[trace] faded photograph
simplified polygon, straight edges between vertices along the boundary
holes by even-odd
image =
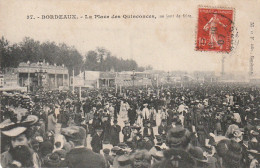
[[[1,156],[0,160],[2,168],[42,167],[51,168],[260,168],[260,31],[260,2],[256,0],[244,1],[226,1],[222,0],[210,1],[203,0],[195,1],[188,0],[178,1],[161,0],[116,1],[86,1],[78,0],[36,1],[0,0],[0,108]]]

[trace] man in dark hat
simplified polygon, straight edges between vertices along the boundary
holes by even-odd
[[[171,109],[170,108],[167,112],[168,114],[167,121],[167,125],[170,125],[172,122],[172,120],[174,116],[174,111]]]
[[[167,138],[167,143],[169,147],[170,148],[165,151],[164,152],[164,159],[161,161],[156,163],[151,167],[155,168],[164,167],[162,168],[173,167],[193,167],[194,163],[194,160],[190,157],[190,153],[189,152],[192,146],[190,145],[191,136],[190,132],[186,129],[181,127],[175,127],[168,131]]]
[[[52,141],[46,138],[40,145],[39,148],[39,154],[40,158],[44,158],[47,154],[53,153],[52,152],[54,148],[54,146],[52,142],[50,142]]]
[[[143,130],[143,136],[145,137],[149,137],[152,142],[154,138],[154,136],[153,128],[151,126],[151,122],[148,120],[147,119],[145,126]]]
[[[217,159],[213,157],[209,156],[205,156],[204,151],[199,147],[194,147],[189,150],[189,152],[191,157],[194,161],[194,167],[215,167],[216,165],[216,163]]]
[[[113,159],[114,159],[110,154],[110,149],[106,148],[104,149],[103,150],[104,156],[106,160],[108,168],[109,167],[111,167],[109,166],[113,164]]]
[[[217,154],[219,158],[221,161],[219,167],[244,167],[243,164],[243,159],[242,148],[240,144],[233,140],[228,139],[224,139],[220,141],[219,141],[216,147]]]
[[[100,151],[103,147],[103,141],[102,134],[103,130],[102,127],[98,127],[97,129],[96,127],[96,132],[92,138],[91,144],[92,148],[93,151],[97,153],[100,153]]]
[[[189,128],[187,129],[191,130],[192,124],[192,116],[191,112],[185,111],[184,114],[184,124],[185,128]]]
[[[130,157],[126,155],[122,155],[120,156],[119,156],[117,160],[119,164],[118,168],[132,168],[133,166],[132,167],[132,162]]]
[[[111,125],[110,116],[109,114],[105,112],[104,114],[103,112],[102,125],[103,133],[102,137],[103,135],[103,140],[105,143],[109,143],[110,141],[111,135],[111,131],[110,133],[111,129]]]
[[[125,125],[122,130],[122,135],[123,133],[124,137],[123,139],[125,143],[130,137],[131,135],[131,130],[130,123],[127,121],[125,121]]]
[[[130,123],[132,126],[135,122],[136,116],[136,108],[135,110],[133,103],[131,106],[130,104],[130,109],[128,111],[128,117],[130,121]]]
[[[98,167],[102,168],[106,168],[106,163],[105,159],[102,155],[95,153],[91,150],[85,147],[86,137],[86,130],[82,127],[77,126],[73,126],[62,130],[62,133],[67,137],[68,141],[74,142],[73,143],[75,147],[69,151],[66,155],[65,161],[61,167],[78,168],[83,168],[83,167],[87,168]]]
[[[113,168],[114,167],[118,168],[119,167],[119,163],[118,158],[126,153],[120,148],[118,147],[114,147],[113,146],[112,151],[114,151]]]
[[[61,117],[60,115],[61,119],[61,122],[62,126],[60,127],[64,128],[68,126],[68,124],[67,124],[69,120],[69,113],[65,110],[61,110]]]
[[[119,113],[120,109],[121,101],[117,99],[115,103],[115,113],[114,117],[117,117]]]
[[[179,127],[180,126],[181,128],[180,122],[181,123],[180,119],[176,116],[172,118],[172,121],[170,125],[168,125],[167,131],[171,130],[172,128]]]
[[[148,150],[148,151],[154,146],[154,142],[152,141],[150,136],[144,136],[143,141],[144,145],[144,149]]]
[[[78,111],[75,113],[74,120],[75,124],[78,126],[80,126],[82,121],[83,121],[82,115],[80,111]]]
[[[162,136],[160,135],[156,135],[156,139],[157,143],[149,150],[149,152],[153,157],[154,161],[156,162],[160,161],[163,157],[163,149],[164,151],[167,147],[164,142],[163,143]]]
[[[95,111],[93,120],[92,125],[92,131],[91,135],[93,136],[95,133],[95,129],[99,127],[101,127],[102,123],[102,122],[101,118],[100,118],[98,113],[96,112]]]
[[[139,167],[142,168],[149,168],[151,167],[151,163],[152,157],[150,153],[151,152],[149,152],[145,150],[138,150],[140,151],[136,151],[133,155],[133,167],[136,168],[136,167],[139,168]]]
[[[143,137],[141,133],[141,127],[137,125],[133,125],[131,129],[132,129],[131,138],[130,137],[131,143],[131,148],[134,149],[143,149],[145,145],[143,142]]]
[[[165,119],[162,119],[162,121],[159,127],[158,128],[158,134],[162,136],[162,139],[166,140],[167,128],[167,123]]]
[[[50,153],[44,158],[43,162],[43,166],[46,167],[61,167],[59,166],[63,163],[61,163],[61,159],[58,153],[54,152],[56,153]]]
[[[117,146],[114,146],[111,150],[111,154],[114,160],[114,158],[115,158],[118,151],[122,149],[121,148]]]
[[[92,124],[94,116],[94,115],[96,111],[95,107],[94,106],[92,110],[88,110],[88,111],[89,112],[85,113],[85,122],[88,127],[90,133],[93,134],[93,129]]]
[[[116,119],[112,122],[114,123],[111,127],[110,136],[111,134],[110,144],[114,145],[113,146],[117,145],[120,141],[119,139],[119,135],[121,130],[121,127],[117,124],[118,122]]]

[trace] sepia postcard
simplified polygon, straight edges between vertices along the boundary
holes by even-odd
[[[252,110],[252,115],[242,113],[238,126],[229,128],[241,137],[250,126],[246,125],[252,121],[254,128],[248,134],[259,137],[259,122],[260,100],[259,93],[260,71],[260,0],[118,0],[0,0],[0,96],[1,102],[0,106],[1,154],[1,167],[22,167],[26,165],[41,167],[45,161],[45,167],[74,167],[76,162],[85,161],[81,158],[90,158],[88,163],[82,163],[91,167],[123,167],[109,162],[109,156],[105,159],[94,152],[106,154],[104,146],[107,135],[102,133],[108,128],[105,124],[118,133],[114,144],[113,137],[109,137],[111,149],[119,150],[120,143],[142,140],[146,142],[151,141],[151,149],[158,142],[155,137],[148,139],[154,134],[160,137],[159,125],[166,120],[170,128],[162,133],[167,138],[173,141],[167,148],[175,147],[174,140],[188,137],[189,131],[196,138],[206,144],[203,149],[207,156],[214,156],[215,148],[211,154],[208,149],[210,137],[223,138],[229,129],[224,111],[232,115],[232,119],[240,116],[235,112],[239,107],[246,112]],[[211,116],[210,112],[219,112],[213,120],[219,121],[222,116],[224,120],[202,137],[198,130],[209,128],[200,125],[199,117]],[[26,129],[35,128],[39,132],[40,126],[45,126],[42,134],[33,135],[34,141],[29,141]],[[52,149],[44,155],[32,151],[40,151],[45,138],[51,142]],[[59,156],[49,155],[58,150],[60,146],[69,148],[72,158],[59,151]],[[123,131],[123,127],[129,125],[129,130],[135,133],[142,130],[143,137],[132,138],[127,130]],[[164,117],[149,119],[155,110],[165,112]],[[187,128],[176,128],[178,122],[183,122],[194,120]],[[93,118],[100,116],[98,111],[102,111],[100,119],[101,126],[94,127]],[[250,162],[256,164],[253,156],[256,152],[259,160],[259,144],[257,148],[252,148],[253,152]],[[54,161],[61,162],[65,160],[73,161],[64,166],[55,166]],[[51,133],[57,140],[68,138],[66,145],[49,138]],[[178,111],[178,121],[166,112],[172,111]],[[171,158],[172,167],[178,167],[179,162]],[[201,110],[205,115],[196,115],[202,105],[207,110]],[[121,144],[120,149],[127,153],[129,148]],[[93,112],[92,119],[87,118],[89,111]],[[65,124],[57,118],[64,115]],[[153,160],[163,157],[167,158],[165,152]],[[94,153],[87,150],[85,146],[93,148]],[[123,163],[131,160],[121,157]],[[27,162],[26,152],[31,154]],[[110,109],[113,117],[107,116]],[[156,125],[153,129],[149,129],[152,124]],[[191,113],[195,116],[183,116]],[[106,123],[109,117],[114,119]],[[69,127],[73,124],[81,127]],[[203,159],[195,162],[207,162]],[[48,145],[43,147],[43,154]],[[249,161],[244,161],[245,164],[249,165]],[[24,106],[27,110],[19,109]],[[166,149],[165,143],[161,148]],[[37,123],[37,127],[30,127]],[[207,120],[209,126],[212,122]],[[13,115],[17,109],[17,115]],[[14,159],[20,153],[18,159]],[[12,108],[13,112],[7,111]],[[67,117],[64,111],[68,112]],[[251,82],[255,84],[251,87]],[[52,120],[55,124],[51,125]]]

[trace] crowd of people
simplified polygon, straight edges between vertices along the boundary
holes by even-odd
[[[125,88],[119,93],[113,88],[85,90],[80,97],[78,92],[64,91],[48,91],[40,90],[34,93],[25,93],[14,91],[1,93],[1,164],[3,168],[10,167],[52,167],[89,168],[222,168],[258,168],[260,159],[260,94],[260,88],[243,84],[224,84],[220,83],[200,84],[193,83],[184,87],[168,86],[157,88]]]

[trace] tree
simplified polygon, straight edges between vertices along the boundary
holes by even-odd
[[[8,41],[2,36],[1,40],[0,41],[0,58],[1,68],[12,67],[12,60],[10,58],[10,50],[9,41]]]
[[[102,47],[98,47],[96,50],[92,50],[88,52],[87,53],[85,57],[86,57],[84,64],[84,68],[85,70],[98,71],[109,71],[112,69],[113,69],[118,72],[123,71],[132,71],[133,69],[137,70],[141,70],[144,71],[144,68],[138,67],[138,63],[137,65],[136,61],[127,59],[125,60],[121,58],[120,59],[115,56],[112,55],[110,51]]]
[[[33,62],[37,62],[41,59],[43,59],[43,53],[41,51],[40,46],[40,42],[28,37],[25,37],[21,43],[18,45],[20,45],[21,53],[20,52],[21,61],[26,62],[28,61]]]
[[[58,48],[56,52],[56,58],[55,60],[56,64],[60,65],[64,64],[69,70],[70,75],[72,74],[73,68],[75,71],[75,75],[79,74],[80,71],[83,64],[83,58],[81,54],[74,48],[76,47],[67,46],[66,44],[62,43],[57,46]]]
[[[123,71],[131,71],[134,69],[138,71],[144,71],[144,67],[139,67],[136,62],[137,61],[119,58],[111,54],[111,52],[103,47],[98,47],[94,50],[88,51],[85,55],[85,62],[82,56],[74,46],[69,46],[64,43],[58,44],[58,45],[54,42],[49,41],[41,43],[29,37],[25,37],[22,42],[11,45],[3,36],[0,40],[0,62],[1,68],[16,67],[18,66],[20,62],[25,62],[29,61],[33,63],[33,62],[37,62],[40,60],[44,60],[52,64],[62,65],[63,63],[68,69],[71,76],[73,68],[76,76],[81,70],[102,71],[109,71],[113,69],[118,72]],[[152,69],[151,66],[146,69]]]
[[[111,56],[111,52],[106,49],[102,47],[98,47],[96,50],[98,62],[99,64],[99,68],[97,68],[101,71],[105,71],[109,70],[106,68],[108,68],[106,62],[107,58]]]
[[[50,42],[48,41],[41,44],[41,51],[43,55],[43,57],[45,60],[47,62],[51,64],[57,63],[56,60],[57,62],[57,58],[60,53],[60,48],[54,43],[56,42]],[[61,61],[60,64],[62,64]]]
[[[89,51],[87,52],[85,61],[84,65],[84,69],[87,70],[95,71],[98,70],[98,55],[96,51],[90,50],[92,51]]]
[[[18,67],[19,63],[22,62],[21,55],[20,56],[21,52],[21,49],[19,45],[15,43],[15,45],[14,43],[11,47],[10,45],[10,58],[12,61],[12,65],[9,67]]]
[[[153,70],[153,67],[150,65],[149,65],[144,68],[147,70]]]

